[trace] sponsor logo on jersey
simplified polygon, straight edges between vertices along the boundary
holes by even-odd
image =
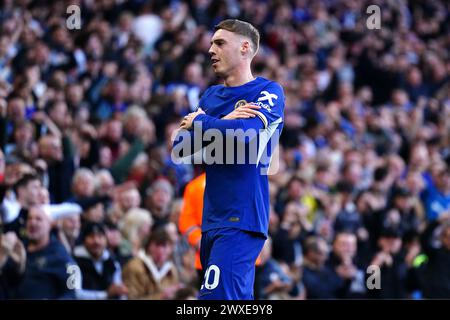
[[[264,95],[257,100],[260,101],[268,101],[269,104],[272,108],[274,105],[274,101],[272,100],[277,100],[278,98],[279,97],[275,94],[269,93],[269,92],[264,90],[259,94]]]

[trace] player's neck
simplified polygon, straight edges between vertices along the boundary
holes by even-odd
[[[237,70],[229,75],[224,79],[224,85],[227,87],[235,87],[243,85],[249,82],[254,80],[255,78],[252,74],[252,73],[249,67],[245,72],[243,72],[239,70]]]

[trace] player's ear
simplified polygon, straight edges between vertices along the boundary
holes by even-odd
[[[242,42],[241,48],[240,52],[241,50],[241,55],[245,55],[251,50],[249,41],[246,41],[246,40]]]

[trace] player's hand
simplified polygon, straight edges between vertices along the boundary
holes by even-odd
[[[197,115],[201,114],[205,114],[205,112],[200,108],[198,108],[197,111],[190,113],[189,114],[185,116],[180,125],[180,128],[183,129],[189,130],[192,126],[193,121]]]
[[[221,119],[225,119],[227,120],[236,119],[254,118],[257,114],[256,110],[261,108],[262,107],[256,105],[250,104],[246,104],[246,105],[238,107],[233,111]]]

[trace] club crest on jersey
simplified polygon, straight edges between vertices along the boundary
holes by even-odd
[[[264,95],[258,99],[259,102],[268,101],[268,102],[271,107],[275,106],[274,105],[273,99],[277,100],[278,98],[279,97],[275,94],[272,94],[267,91],[264,90],[259,94]]]
[[[240,100],[237,102],[236,103],[234,107],[234,109],[238,109],[236,108],[241,107],[247,104],[247,101],[245,100]]]

